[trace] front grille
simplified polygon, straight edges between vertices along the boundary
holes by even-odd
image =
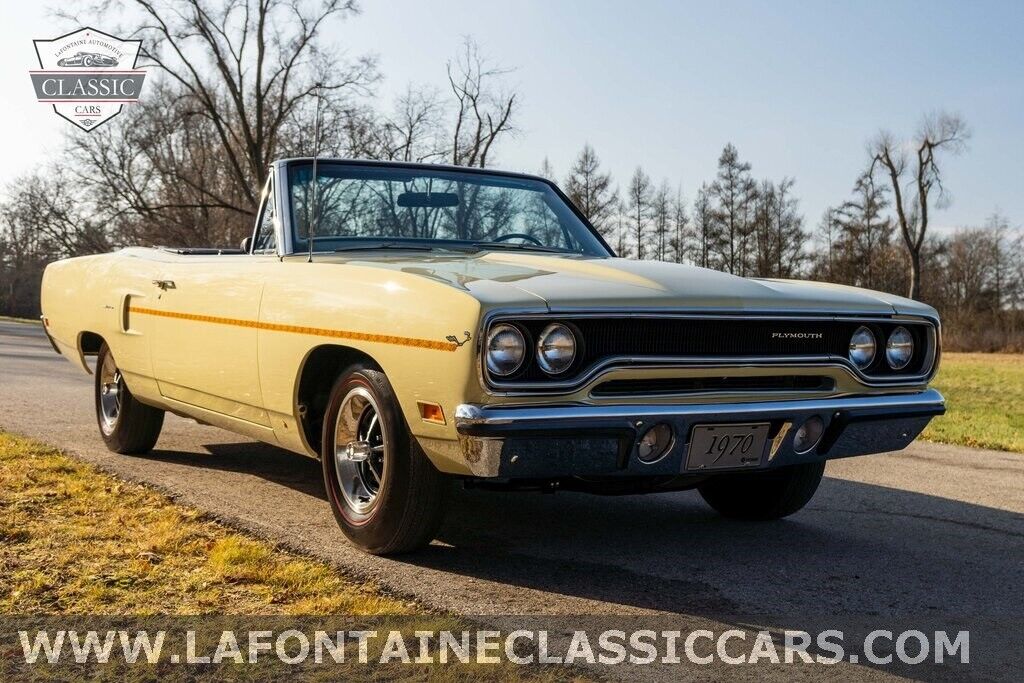
[[[835,381],[829,377],[815,376],[785,376],[737,377],[697,377],[620,380],[612,380],[599,384],[590,394],[595,397],[622,397],[652,395],[686,395],[712,393],[756,391],[832,391],[835,387]]]
[[[820,357],[847,358],[849,340],[858,327],[865,324],[875,333],[878,347],[874,364],[866,370],[867,374],[880,377],[910,376],[921,373],[929,357],[929,324],[881,319],[869,321],[842,318],[806,319],[767,318],[745,319],[741,317],[706,318],[694,317],[596,317],[571,315],[527,318],[502,317],[502,321],[516,324],[526,336],[527,348],[532,348],[544,327],[552,322],[562,322],[574,328],[579,346],[577,358],[569,370],[554,378],[544,373],[531,357],[515,375],[499,380],[502,385],[555,382],[563,384],[574,380],[609,358],[617,357],[630,358],[643,364],[645,358],[709,358],[752,357],[783,360],[798,357]],[[904,325],[915,337],[915,356],[909,365],[898,373],[890,370],[884,359],[885,340],[897,325]]]
[[[836,322],[741,320],[633,319],[602,320],[584,319],[574,321],[586,343],[586,356],[591,359],[612,355],[686,355],[701,356],[808,355],[842,353],[857,325],[853,323]]]

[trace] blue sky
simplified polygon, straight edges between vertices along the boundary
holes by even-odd
[[[816,224],[825,206],[843,201],[866,160],[865,143],[881,126],[908,135],[924,113],[942,108],[963,114],[974,133],[967,154],[945,162],[953,204],[933,217],[939,228],[978,223],[998,207],[1016,224],[1024,224],[1024,41],[1024,2],[604,2],[520,0],[516,2],[364,0],[362,14],[331,29],[331,40],[353,54],[377,53],[385,79],[379,90],[387,99],[411,82],[444,85],[444,65],[464,35],[472,35],[495,62],[515,70],[510,77],[522,96],[518,135],[498,150],[498,166],[533,172],[547,155],[561,179],[581,145],[588,140],[622,185],[638,163],[657,180],[664,178],[691,198],[700,182],[711,179],[723,144],[733,142],[758,177],[794,176],[809,225]],[[66,125],[34,101],[26,70],[33,67],[32,38],[56,36],[58,25],[41,10],[26,4],[5,11],[2,83],[11,96],[0,117],[6,159],[0,167],[5,178],[31,167],[49,150],[57,149]]]

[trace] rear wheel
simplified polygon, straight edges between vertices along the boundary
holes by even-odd
[[[141,454],[151,450],[159,437],[164,418],[164,411],[141,403],[130,392],[111,352],[105,343],[101,347],[98,355],[95,376],[95,404],[98,424],[102,438],[110,450],[122,454]]]
[[[782,518],[800,510],[811,500],[820,483],[825,466],[823,462],[788,466],[765,472],[729,474],[718,475],[697,487],[700,494],[709,505],[725,517],[753,520],[770,520]]]
[[[386,375],[377,370],[357,365],[345,371],[333,387],[325,415],[321,457],[325,484],[336,520],[348,539],[367,552],[380,555],[407,552],[428,544],[433,538],[442,521],[448,481],[430,462],[410,432]]]

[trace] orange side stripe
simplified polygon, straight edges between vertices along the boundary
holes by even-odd
[[[455,351],[458,347],[455,343],[416,338],[313,327],[300,326],[266,322],[161,310],[134,306],[129,307],[130,312],[146,315],[210,323],[254,328],[264,330],[302,334],[325,337],[380,343],[423,348],[442,351]]]

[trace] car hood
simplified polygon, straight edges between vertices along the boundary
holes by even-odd
[[[338,255],[329,258],[357,265],[392,270],[437,281],[471,294],[487,307],[512,306],[558,310],[606,308],[704,310],[751,312],[789,312],[855,314],[905,314],[934,315],[934,310],[919,302],[888,294],[839,285],[787,280],[751,279],[690,265],[614,258],[590,258],[532,253],[485,252],[471,255],[382,255],[377,257]]]

